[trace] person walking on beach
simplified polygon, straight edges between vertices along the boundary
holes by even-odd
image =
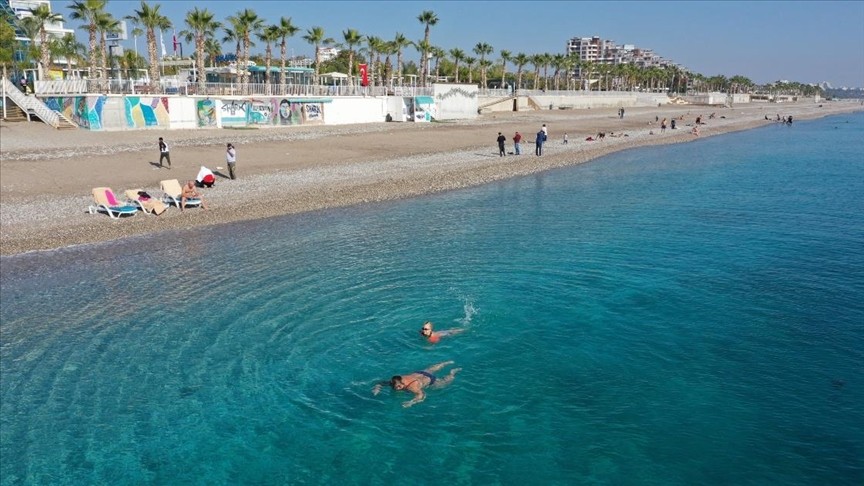
[[[676,120],[674,118],[671,120],[671,124],[670,128],[673,130],[676,129]]]
[[[235,178],[236,152],[236,150],[233,145],[234,144],[228,143],[226,153],[226,160],[228,167],[230,179],[234,180]]]
[[[542,146],[546,139],[546,134],[542,129],[536,134],[535,147],[535,153],[538,157],[542,155]],[[545,124],[544,127],[545,129]]]
[[[160,168],[163,167],[162,163],[163,159],[167,160],[169,170],[171,167],[171,162],[170,157],[169,148],[167,144],[162,137],[159,137],[158,142],[160,154],[159,163]]]
[[[563,136],[563,144],[568,144],[568,136],[566,132],[565,132]]]
[[[517,130],[513,138],[515,155],[521,155],[521,148],[520,143],[522,139],[521,135]]]
[[[441,331],[434,331],[432,321],[425,321],[421,328],[420,333],[429,343],[438,343],[442,337],[449,336],[461,333],[466,330],[463,328],[457,328]]]
[[[500,132],[498,132],[497,142],[498,144],[499,152],[499,156],[502,157],[506,155],[506,151],[505,147],[506,137]]]
[[[665,132],[667,119],[665,117],[661,122],[661,133],[663,133]]]
[[[402,406],[406,408],[410,407],[425,400],[426,396],[424,389],[429,388],[429,389],[442,388],[452,382],[457,372],[461,371],[461,368],[453,368],[448,375],[441,378],[436,377],[433,373],[438,371],[445,367],[454,363],[453,361],[447,361],[427,367],[423,370],[401,375],[394,375],[390,380],[382,381],[375,385],[372,390],[373,395],[377,396],[380,392],[383,386],[389,386],[395,391],[409,391],[415,395],[410,401],[403,402]]]

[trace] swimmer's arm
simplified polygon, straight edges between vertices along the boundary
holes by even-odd
[[[453,328],[455,329],[451,329],[438,332],[441,336],[445,336],[458,334],[463,332],[467,329],[461,328]]]
[[[388,381],[381,381],[379,382],[373,386],[372,390],[372,394],[376,396],[380,393],[381,389],[385,386],[389,386],[390,382]]]
[[[411,400],[403,403],[403,407],[406,408],[410,407],[417,403],[424,401],[426,396],[424,391],[422,389],[415,392],[415,397]]]

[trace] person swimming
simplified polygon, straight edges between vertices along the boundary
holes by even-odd
[[[425,388],[442,388],[452,382],[457,372],[461,371],[461,368],[453,368],[447,376],[440,378],[436,377],[433,373],[455,362],[451,361],[446,361],[428,367],[423,370],[415,371],[411,373],[402,375],[394,375],[390,380],[382,381],[373,386],[372,393],[377,396],[380,392],[383,386],[389,386],[395,391],[408,391],[414,394],[414,398],[403,403],[403,407],[407,408],[425,400],[426,395],[424,391]]]
[[[441,331],[434,331],[432,321],[425,321],[421,328],[420,333],[429,343],[438,343],[442,337],[457,334],[465,331],[465,328],[457,328]]]

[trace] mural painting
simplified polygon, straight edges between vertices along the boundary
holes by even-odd
[[[274,124],[275,120],[276,110],[273,109],[272,103],[272,99],[263,100],[259,99],[252,99],[248,101],[247,108],[247,125],[269,125]]]
[[[220,116],[223,127],[242,127],[247,125],[247,108],[248,102],[239,100],[222,100],[220,112],[221,112]]]
[[[44,99],[45,104],[50,108],[61,113],[82,128],[93,130],[100,130],[103,128],[102,123],[102,113],[106,97],[104,96],[79,96],[75,97],[54,97]]]
[[[273,120],[273,124],[282,126],[302,124],[302,104],[298,103],[293,103],[284,98],[274,98],[272,100],[275,110],[279,114]]]
[[[209,128],[217,127],[217,121],[215,101],[210,99],[198,99],[196,102],[196,106],[198,127]]]
[[[413,121],[418,122],[432,122],[434,105],[434,99],[429,96],[418,96],[414,98],[413,109]]]
[[[168,97],[156,98],[149,98],[133,96],[124,97],[126,120],[128,128],[161,127],[165,128],[169,127]]]
[[[318,125],[324,125],[323,103],[305,103],[302,105],[303,115],[303,124]]]

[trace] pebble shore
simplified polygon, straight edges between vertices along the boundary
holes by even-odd
[[[153,185],[158,176],[141,167],[153,153],[153,140],[164,133],[172,139],[172,152],[218,150],[228,135],[223,131],[150,132],[146,133],[76,134],[90,143],[75,143],[76,133],[41,130],[43,144],[14,123],[0,123],[0,169],[3,173],[0,212],[0,255],[9,255],[103,241],[163,231],[180,231],[190,228],[404,198],[474,186],[585,162],[619,150],[651,145],[687,142],[710,136],[765,126],[764,114],[774,115],[763,106],[747,106],[739,110],[693,107],[628,109],[628,124],[616,123],[613,110],[584,110],[561,113],[538,112],[480,116],[477,120],[430,124],[388,123],[338,126],[304,127],[292,130],[247,130],[229,134],[240,148],[237,180],[218,179],[213,189],[201,189],[210,208],[182,211],[172,208],[159,217],[142,214],[120,220],[89,212],[91,188],[109,184],[119,196],[125,188],[140,187],[159,195]],[[833,102],[820,107],[811,102],[782,105],[782,114],[793,114],[795,121],[862,110],[861,104]],[[90,176],[75,167],[83,160],[96,160],[91,164],[103,164],[114,158],[137,160],[133,167],[118,169],[113,184],[96,167]],[[498,131],[505,132],[511,152],[514,127],[524,127],[521,156],[498,157],[494,141]],[[286,163],[278,156],[257,162],[244,158],[243,147],[260,147],[264,154],[302,153],[301,161]],[[534,132],[548,119],[551,133],[542,157],[534,156]],[[191,161],[179,170],[157,172],[159,178],[192,178],[199,164]],[[700,138],[691,134],[688,126],[697,113],[715,112],[719,115],[700,128]],[[661,132],[655,118],[670,117],[688,113],[687,123],[679,122],[679,129]],[[596,128],[608,130],[604,141],[584,141]],[[563,144],[560,136],[568,130],[569,144]],[[622,136],[608,137],[613,125]],[[225,163],[210,163],[211,170]]]

